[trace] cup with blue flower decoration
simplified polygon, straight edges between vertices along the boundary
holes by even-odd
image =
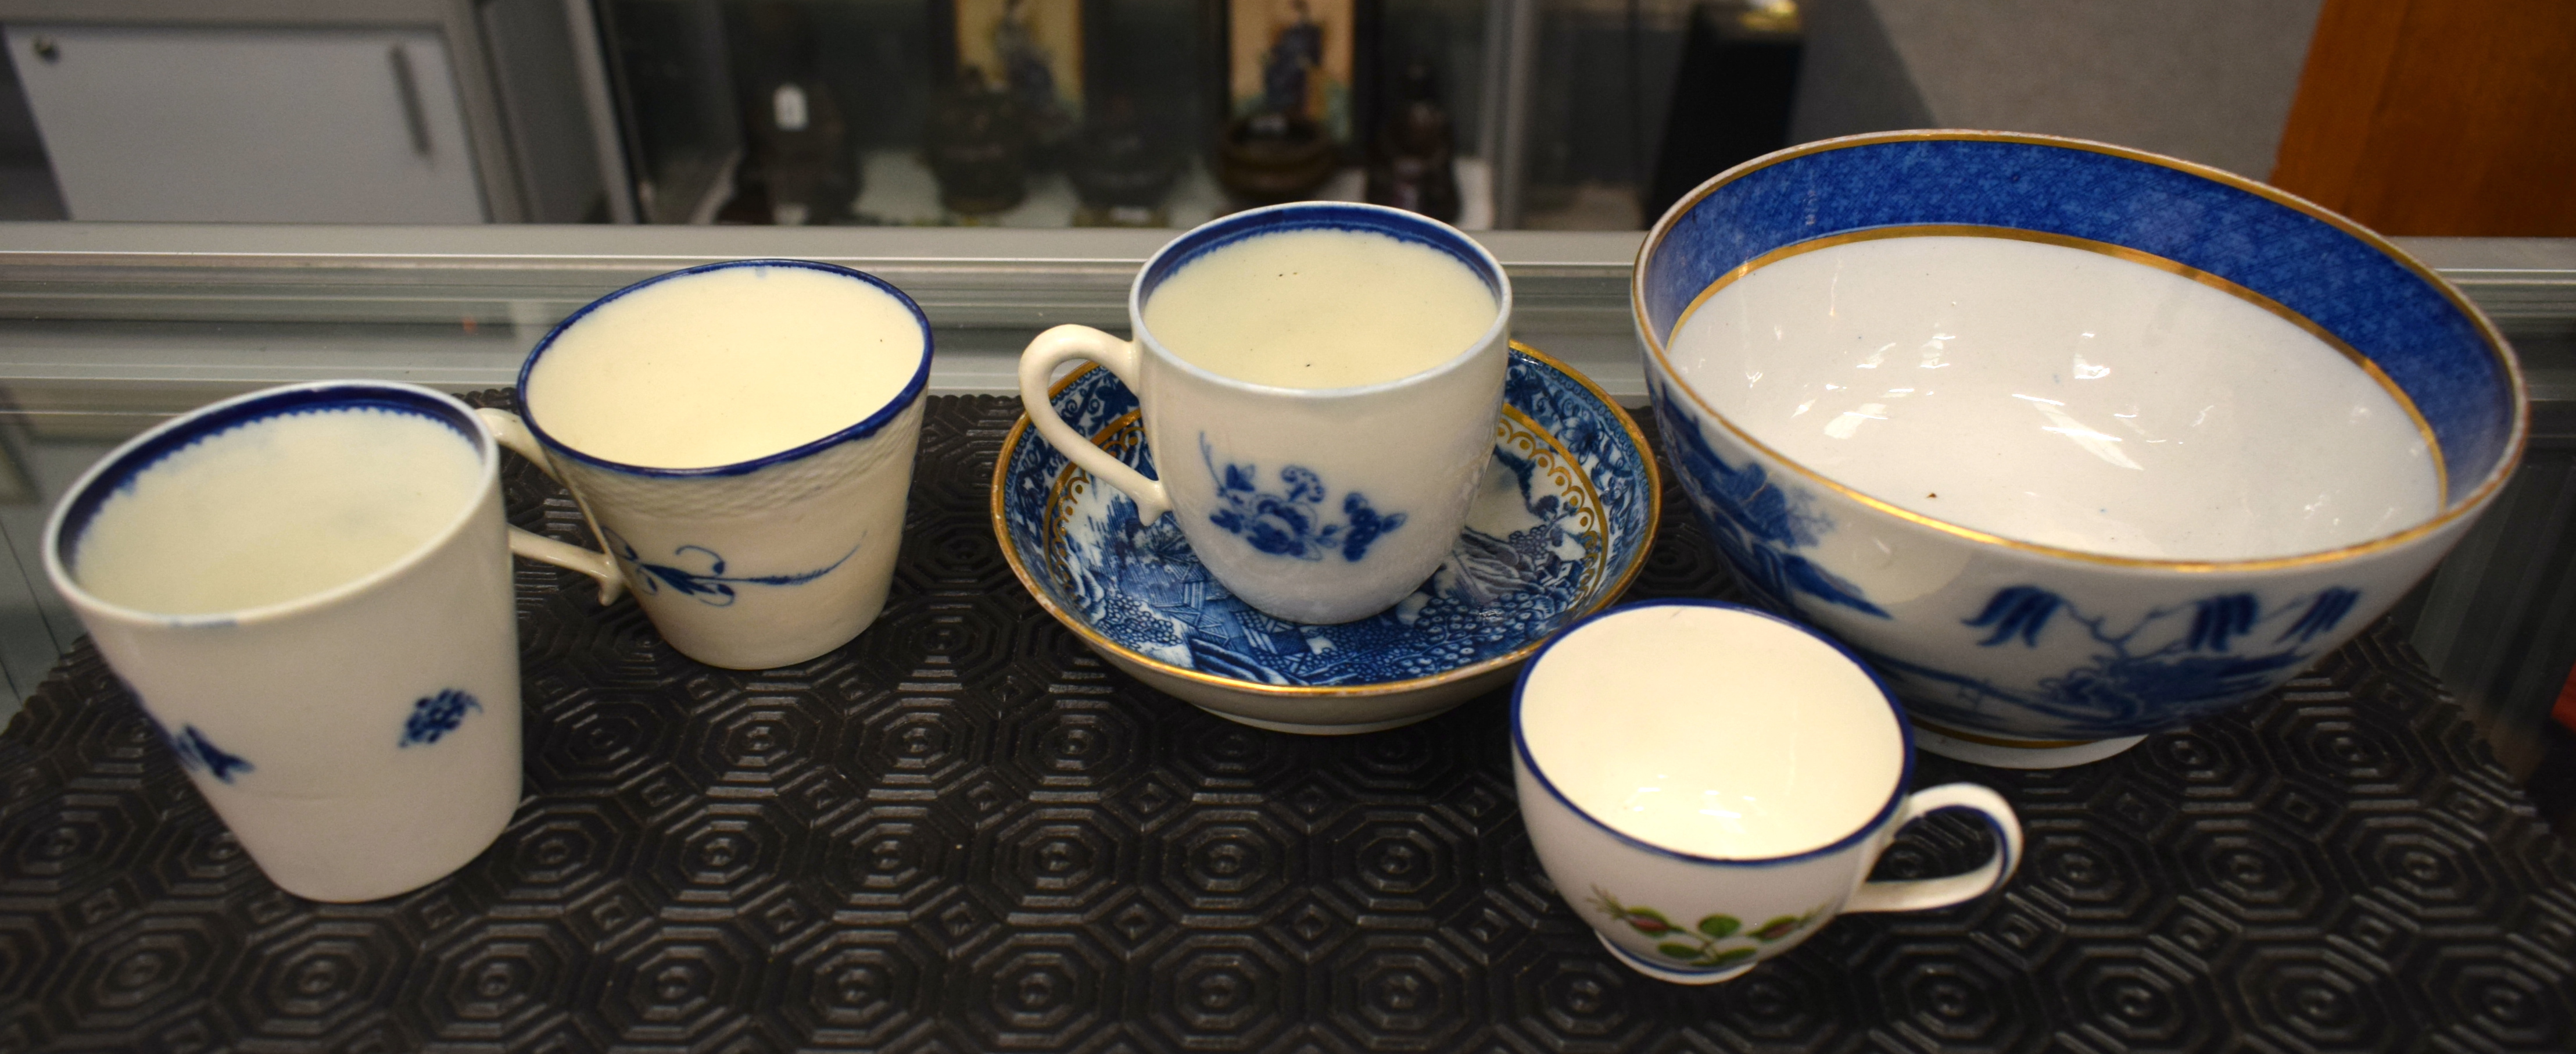
[[[1022,355],[1019,378],[1023,404],[1040,435],[1089,475],[1125,494],[1140,525],[1171,514],[1200,561],[1235,597],[1273,617],[1301,623],[1338,624],[1378,614],[1414,592],[1446,558],[1460,534],[1491,453],[1509,357],[1510,285],[1491,254],[1453,227],[1402,210],[1346,203],[1296,203],[1232,214],[1185,233],[1149,258],[1129,290],[1132,341],[1074,324],[1041,333]],[[1124,418],[1094,436],[1075,432],[1051,406],[1048,388],[1060,366],[1084,359],[1108,368],[1139,401],[1142,447]]]
[[[1956,904],[1997,889],[2017,867],[2023,835],[2011,806],[1989,788],[1958,782],[1912,792],[1912,733],[1894,699],[1871,672],[1840,646],[1780,617],[1715,601],[1674,600],[1624,606],[1584,620],[1544,647],[1525,669],[1515,690],[1511,724],[1516,790],[1534,851],[1554,885],[1618,960],[1649,977],[1685,984],[1725,982],[1805,941],[1840,913],[1924,910]],[[1907,822],[1945,808],[1970,811],[1990,825],[1996,848],[1984,863],[1960,875],[1918,880],[1867,880],[1873,866]]]
[[[616,571],[604,555],[505,526],[498,480],[499,447],[480,417],[452,397],[410,385],[349,381],[286,386],[220,402],[146,432],[91,467],[53,512],[44,536],[46,572],[194,783],[261,870],[286,891],[321,901],[364,901],[412,890],[462,866],[498,837],[520,799],[519,671],[510,554],[570,566],[616,589]]]

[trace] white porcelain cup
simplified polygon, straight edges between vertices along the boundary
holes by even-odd
[[[283,889],[313,900],[348,902],[391,896],[427,884],[467,863],[504,830],[521,796],[519,678],[510,561],[513,552],[574,568],[614,586],[615,568],[603,555],[505,526],[497,473],[500,454],[478,415],[451,397],[409,385],[352,381],[289,386],[229,399],[153,429],[113,451],[76,482],[48,521],[43,554],[48,574],[206,798],[260,868]],[[308,511],[279,507],[275,487],[239,485],[241,462],[211,467],[207,455],[229,433],[234,440],[275,444],[254,462],[305,473],[309,485],[362,494],[355,509],[430,525],[428,538],[384,560],[353,563],[359,576],[316,591],[230,609],[173,614],[104,599],[83,584],[119,574],[148,582],[201,573],[156,566],[153,550],[102,543],[98,532],[244,523],[271,559],[304,562],[313,544],[270,531]],[[313,439],[278,426],[327,414],[359,430],[337,438],[455,441],[440,457],[470,453],[471,462],[451,461],[454,502],[379,503],[367,480],[322,477],[295,446]],[[196,492],[199,503],[140,504],[155,492]]]
[[[1171,512],[1198,558],[1229,591],[1254,608],[1292,622],[1334,624],[1376,615],[1411,593],[1437,569],[1457,539],[1490,455],[1508,361],[1510,285],[1490,253],[1452,227],[1399,209],[1312,201],[1255,209],[1220,218],[1177,237],[1148,260],[1130,288],[1131,342],[1082,325],[1061,325],[1041,333],[1022,355],[1019,377],[1022,401],[1039,434],[1079,467],[1132,498],[1141,524]],[[1384,235],[1433,248],[1473,272],[1493,295],[1497,313],[1483,335],[1433,367],[1384,383],[1338,388],[1282,388],[1221,375],[1176,356],[1146,325],[1146,307],[1166,280],[1209,251],[1262,235],[1303,230],[1345,230]],[[1066,424],[1052,409],[1049,384],[1059,366],[1075,358],[1099,362],[1138,395],[1144,435],[1159,477],[1150,479]]]
[[[1840,646],[1777,616],[1714,601],[1669,600],[1620,607],[1580,622],[1543,648],[1524,669],[1513,702],[1514,767],[1519,803],[1538,858],[1554,884],[1619,960],[1647,976],[1689,985],[1725,981],[1799,944],[1841,912],[1922,910],[1960,903],[1999,887],[2018,864],[2023,836],[2010,805],[1989,788],[1961,783],[1910,792],[1913,753],[1910,726],[1878,678]],[[1996,833],[1997,853],[1969,873],[1925,880],[1867,881],[1871,868],[1905,823],[1952,807],[1979,812]]]
[[[664,274],[602,297],[564,320],[532,351],[519,376],[521,415],[484,411],[501,443],[548,471],[569,488],[656,628],[679,652],[709,665],[743,670],[797,664],[834,650],[866,628],[883,609],[897,556],[932,353],[931,330],[916,304],[888,283],[854,270],[805,261],[744,259]],[[670,468],[624,462],[582,449],[549,430],[548,421],[596,413],[655,412],[623,404],[620,392],[547,375],[541,366],[567,338],[599,323],[604,307],[618,306],[618,325],[644,331],[686,329],[694,338],[721,342],[726,323],[748,313],[797,308],[794,291],[737,296],[714,309],[664,294],[747,270],[784,269],[858,284],[900,305],[899,314],[835,319],[835,337],[868,336],[908,381],[883,402],[850,410],[835,432],[751,457],[710,466]],[[636,354],[638,380],[673,394],[663,428],[691,428],[681,412],[711,379],[691,371],[689,359]],[[790,371],[771,346],[724,346],[727,369]],[[868,333],[897,317],[899,333]]]

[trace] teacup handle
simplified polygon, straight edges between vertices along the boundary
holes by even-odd
[[[1055,326],[1039,334],[1025,350],[1019,366],[1019,385],[1025,412],[1044,439],[1076,465],[1128,495],[1135,502],[1139,524],[1151,524],[1172,508],[1168,493],[1159,481],[1147,478],[1072,429],[1055,411],[1047,388],[1056,368],[1069,359],[1085,359],[1099,363],[1141,396],[1139,380],[1142,353],[1140,345],[1087,326],[1067,324]]]
[[[507,529],[509,548],[513,554],[571,569],[594,578],[599,584],[601,605],[613,603],[623,592],[624,580],[614,559],[604,552],[594,551],[558,541],[514,526]],[[532,433],[517,415],[503,410],[482,407],[475,412],[494,433],[500,444],[525,458],[559,483],[562,478]],[[597,538],[600,529],[584,505],[584,518]]]
[[[1997,834],[1999,851],[1979,868],[1962,874],[1933,879],[1902,881],[1874,881],[1862,883],[1842,908],[1843,912],[1911,911],[1944,907],[1972,899],[1999,887],[2015,871],[2022,851],[2023,833],[2014,810],[2003,797],[1987,787],[1965,783],[1953,783],[1924,790],[1909,796],[1894,821],[1891,830],[1940,809],[1963,808],[1982,813]]]

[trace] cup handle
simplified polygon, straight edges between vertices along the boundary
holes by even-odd
[[[1141,346],[1090,327],[1068,324],[1055,326],[1039,334],[1025,350],[1019,365],[1019,384],[1025,412],[1043,438],[1076,465],[1128,495],[1135,503],[1140,524],[1151,524],[1172,508],[1168,493],[1159,481],[1147,478],[1072,429],[1054,410],[1047,388],[1056,368],[1068,359],[1089,359],[1112,371],[1132,391],[1140,392]]]
[[[514,526],[508,528],[509,550],[516,555],[571,569],[594,578],[599,583],[600,601],[603,606],[614,602],[624,590],[624,580],[614,559],[605,553],[571,545]],[[560,483],[561,477],[530,430],[517,415],[500,409],[480,408],[475,411],[495,435],[501,445],[521,455]],[[582,514],[597,538],[600,532],[585,503]]]
[[[1979,868],[1965,873],[1934,879],[1902,881],[1874,881],[1862,883],[1841,910],[1846,913],[1920,910],[1943,907],[1973,899],[1999,887],[2015,871],[2022,851],[2023,833],[2013,809],[2003,797],[1985,786],[1956,782],[1911,794],[1893,822],[1892,830],[1939,809],[1968,808],[1982,814],[1998,836],[1998,852]]]

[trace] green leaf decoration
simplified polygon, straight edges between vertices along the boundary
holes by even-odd
[[[1657,951],[1667,957],[1686,962],[1692,961],[1700,956],[1700,949],[1691,945],[1678,942],[1669,942],[1658,945]]]
[[[1718,967],[1732,966],[1752,958],[1757,954],[1757,949],[1748,947],[1738,947],[1713,956],[1709,961],[1710,965]]]
[[[1723,914],[1713,914],[1700,919],[1697,925],[1698,931],[1714,939],[1724,939],[1736,933],[1741,927],[1740,921],[1732,916]]]
[[[1804,920],[1797,917],[1781,916],[1766,922],[1751,935],[1765,942],[1776,941],[1790,935],[1799,929]]]

